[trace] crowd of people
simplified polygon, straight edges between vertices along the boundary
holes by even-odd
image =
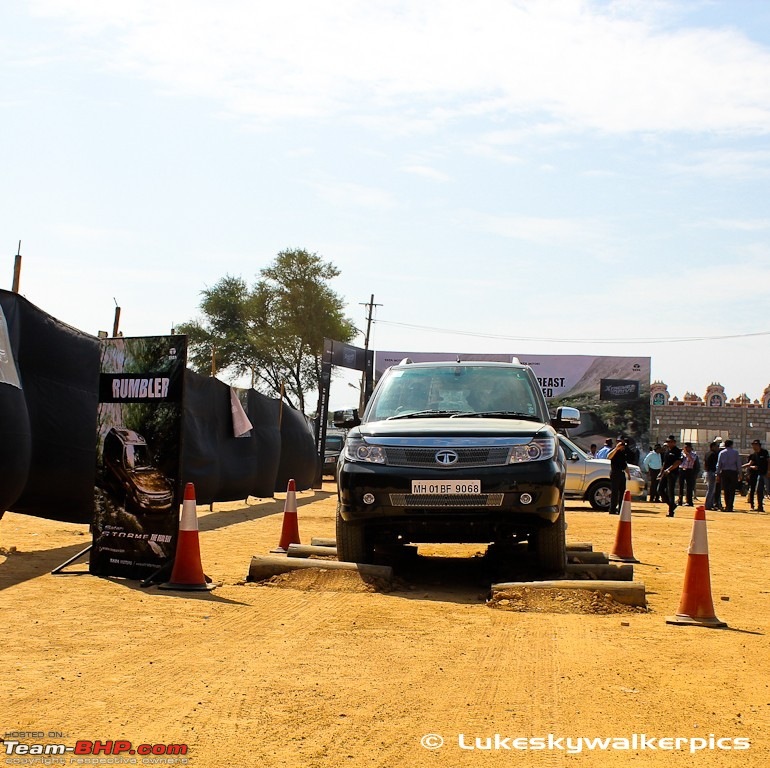
[[[707,491],[704,505],[707,510],[722,510],[733,513],[735,497],[741,481],[745,476],[751,509],[764,512],[765,489],[770,485],[768,474],[770,455],[758,439],[752,442],[752,451],[747,461],[743,461],[732,440],[714,439],[702,463],[691,443],[687,442],[680,448],[674,435],[669,435],[664,445],[658,444],[651,446],[642,463],[642,468],[649,478],[649,502],[665,502],[668,507],[668,516],[673,517],[678,506],[694,506],[696,480],[705,471]],[[603,456],[612,460],[613,451],[617,451],[617,445]],[[611,467],[611,482],[614,475]],[[613,503],[610,512],[616,509]]]

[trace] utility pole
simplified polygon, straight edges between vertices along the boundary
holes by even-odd
[[[17,253],[15,257],[13,281],[12,286],[12,292],[19,293],[20,281],[21,263],[22,259],[20,251],[21,245],[21,239],[18,245]]]
[[[117,302],[113,296],[113,300],[115,304],[115,311],[112,336],[117,338],[119,331],[119,327],[120,315],[121,309]]]
[[[362,306],[367,307],[368,312],[364,346],[365,356],[368,353],[372,318],[373,311],[375,307],[384,306],[374,302],[374,293],[370,298],[370,302],[367,304],[362,303]],[[359,404],[359,413],[362,413],[366,405],[366,372],[362,376],[361,388]]]

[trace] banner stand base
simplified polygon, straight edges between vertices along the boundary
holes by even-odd
[[[87,547],[51,571],[51,575],[58,575],[63,573],[68,574],[87,574],[91,572],[87,570],[71,571],[63,570],[68,566],[81,558],[93,548],[91,543]]]
[[[147,587],[156,582],[166,582],[170,576],[173,566],[173,558],[164,564],[140,582],[140,587]]]

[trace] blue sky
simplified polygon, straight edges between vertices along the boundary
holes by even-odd
[[[197,316],[201,290],[229,274],[252,280],[283,248],[315,251],[343,271],[332,287],[348,301],[348,314],[362,330],[370,294],[378,304],[370,346],[383,350],[449,351],[651,356],[653,375],[680,397],[719,380],[731,398],[745,391],[753,400],[770,384],[768,356],[770,265],[770,3],[735,0],[720,2],[443,0],[308,2],[164,0],[6,0],[0,7],[0,106],[2,286],[10,288],[17,243],[22,240],[21,293],[42,309],[83,331],[111,330],[116,299],[125,335],[154,335]]]

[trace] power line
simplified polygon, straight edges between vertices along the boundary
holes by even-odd
[[[764,331],[747,333],[709,336],[631,338],[627,337],[611,338],[598,338],[588,339],[514,336],[499,334],[491,334],[447,329],[374,319],[373,322],[388,325],[423,331],[481,338],[490,338],[511,341],[528,341],[558,343],[587,344],[624,344],[679,343],[722,340],[757,337],[770,335],[770,331]]]

